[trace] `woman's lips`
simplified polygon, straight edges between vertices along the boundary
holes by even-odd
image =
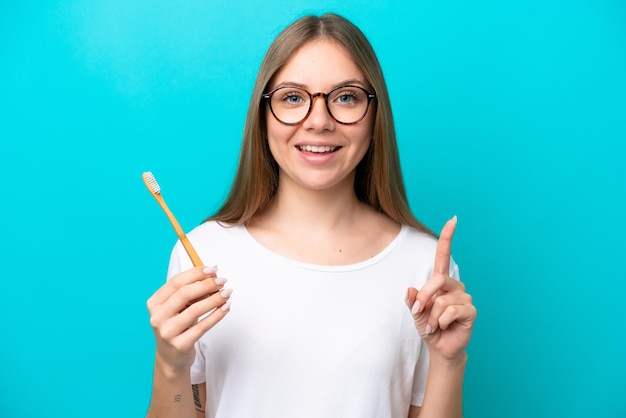
[[[302,145],[298,145],[297,147],[300,151],[307,152],[323,154],[324,153],[331,153],[335,151],[341,147],[335,146],[330,146]]]

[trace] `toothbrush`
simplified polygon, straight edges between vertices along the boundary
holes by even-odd
[[[183,230],[171,211],[170,211],[161,194],[160,188],[156,180],[151,172],[144,172],[142,175],[143,180],[150,192],[167,216],[170,222],[175,230],[178,237],[195,267],[204,266],[204,265],[200,258],[188,239]]]

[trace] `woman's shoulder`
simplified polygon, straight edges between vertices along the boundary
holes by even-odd
[[[230,246],[231,243],[239,241],[245,237],[245,227],[242,225],[236,225],[215,221],[206,221],[196,227],[187,233],[187,237],[194,246],[210,247],[212,248],[217,245],[220,246]]]
[[[215,265],[229,255],[239,257],[243,248],[249,248],[249,240],[244,226],[228,224],[215,221],[206,221],[193,229],[186,234],[188,239],[202,260],[206,265]],[[183,263],[189,261],[185,250],[180,240],[177,240],[172,251],[172,257],[184,260]]]
[[[242,236],[241,235],[244,231],[243,225],[229,224],[213,220],[209,220],[204,222],[193,229],[187,234],[190,240],[197,242],[203,242],[208,240],[213,242],[217,242]]]
[[[403,224],[399,237],[401,246],[408,249],[409,251],[413,251],[417,254],[434,255],[437,244],[437,238],[431,234],[408,225]]]
[[[428,232],[421,230],[409,225],[403,224],[402,228],[405,232],[408,238],[416,242],[421,243],[425,245],[435,245],[436,247],[437,241],[437,237]]]
[[[434,262],[438,242],[438,238],[430,233],[423,231],[407,225],[403,225],[401,234],[403,234],[402,244],[398,246],[403,250],[405,255],[411,255],[410,259],[418,263],[426,262],[430,264]],[[453,257],[450,257],[450,276],[457,279],[459,278],[458,267]]]

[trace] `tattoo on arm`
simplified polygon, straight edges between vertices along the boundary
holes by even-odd
[[[175,403],[180,403],[182,400],[182,396],[180,394],[176,394],[178,395],[175,395],[174,400]]]
[[[200,412],[204,413],[205,411],[203,407],[202,403],[200,399],[199,389],[198,385],[192,385],[192,389],[195,406],[197,411]]]

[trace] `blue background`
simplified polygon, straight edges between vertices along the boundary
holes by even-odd
[[[339,11],[360,26],[378,52],[389,86],[396,119],[405,178],[413,212],[436,231],[452,214],[460,216],[453,252],[479,311],[465,384],[466,417],[626,417],[626,395],[624,233],[626,109],[626,2],[618,0],[404,1],[242,1],[232,5],[210,1],[77,1],[17,2],[0,2],[0,209],[1,213],[0,344],[0,417],[135,417],[144,415],[149,399],[154,346],[144,301],[163,281],[175,234],[140,179],[141,171],[153,170],[168,203],[187,231],[216,209],[225,196],[236,165],[243,123],[256,71],[271,40],[288,23],[307,12]]]

